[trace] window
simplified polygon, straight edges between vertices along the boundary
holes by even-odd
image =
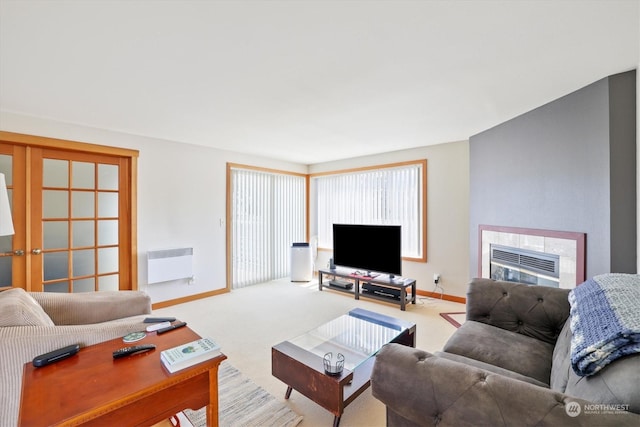
[[[230,172],[230,194],[231,274],[231,288],[239,288],[289,275],[289,258],[291,243],[306,240],[306,177],[302,175],[258,169],[237,165],[228,165]]]
[[[332,223],[387,225],[402,225],[402,254],[405,259],[426,261],[426,160],[413,162],[389,165],[350,171],[343,171],[314,177],[316,196],[318,245],[325,248],[332,248]]]

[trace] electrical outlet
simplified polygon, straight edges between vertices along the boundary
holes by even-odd
[[[440,280],[440,274],[438,273],[434,273],[433,278],[435,284],[438,284]]]

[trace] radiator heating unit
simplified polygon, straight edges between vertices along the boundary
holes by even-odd
[[[150,251],[147,252],[147,283],[150,284],[188,278],[191,279],[193,276],[193,248],[178,248],[174,249],[170,249]]]

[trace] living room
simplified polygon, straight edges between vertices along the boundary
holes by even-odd
[[[307,158],[336,159],[321,162],[281,160],[287,156],[266,156],[261,144],[255,144],[251,151],[239,145],[241,140],[235,139],[238,150],[212,148],[167,135],[146,136],[143,130],[123,132],[127,127],[92,126],[72,117],[53,120],[62,110],[58,104],[53,111],[45,111],[40,97],[52,89],[53,83],[41,83],[40,94],[31,101],[37,108],[30,112],[13,101],[27,102],[28,96],[16,92],[18,87],[33,87],[36,81],[45,81],[46,74],[29,78],[16,66],[16,74],[8,72],[9,64],[19,64],[8,53],[19,52],[26,39],[7,33],[2,43],[11,43],[3,52],[3,77],[1,130],[139,150],[138,169],[138,210],[137,239],[139,288],[150,293],[155,303],[223,289],[226,269],[226,163],[235,163],[306,174],[427,158],[427,263],[406,262],[403,266],[407,277],[419,278],[418,289],[431,292],[433,273],[440,273],[445,294],[464,298],[466,283],[476,270],[471,254],[475,249],[476,224],[470,227],[470,162],[470,137],[606,77],[635,68],[638,62],[637,41],[624,39],[634,35],[638,25],[626,10],[637,2],[601,2],[591,7],[603,8],[596,14],[586,8],[583,12],[587,17],[600,15],[605,12],[624,17],[622,25],[612,19],[610,26],[601,30],[610,38],[608,43],[601,42],[602,34],[589,35],[604,46],[582,47],[590,56],[574,64],[581,78],[572,81],[568,72],[558,76],[554,84],[537,90],[534,100],[521,103],[520,110],[504,111],[500,120],[492,110],[503,108],[498,102],[498,92],[492,94],[485,89],[475,89],[496,105],[483,107],[487,125],[464,126],[473,130],[454,139],[432,135],[425,130],[417,142],[394,141],[384,149],[369,147],[363,141],[364,152],[380,153],[356,156],[355,139],[349,144],[349,158],[339,159],[320,143],[311,144]],[[194,281],[146,286],[146,252],[171,247],[193,247]],[[24,10],[46,20],[46,7],[34,4]],[[579,18],[575,31],[594,33]],[[510,78],[522,89],[519,79],[505,70],[498,79]],[[504,5],[498,2],[481,14],[492,15]],[[462,128],[462,110],[449,119]],[[559,5],[558,14],[575,9],[575,4]],[[67,105],[69,97],[51,94],[50,98]],[[326,265],[329,255],[321,251],[318,265]],[[530,13],[522,4],[509,13]],[[541,224],[520,224],[530,228],[548,228]],[[9,13],[15,2],[3,2]],[[299,142],[296,149],[279,151],[304,152]],[[381,10],[372,9],[372,23]],[[129,76],[121,83],[129,85],[134,76]],[[347,8],[345,18],[358,9]],[[37,51],[36,39],[30,45],[33,52]],[[34,74],[37,67],[24,65]],[[620,44],[620,49],[609,49],[616,43]],[[556,70],[546,70],[550,74],[561,74]],[[512,96],[508,102],[515,102],[519,96]],[[612,56],[610,65],[603,59]],[[7,21],[12,14],[3,13]],[[6,32],[14,26],[4,25]],[[97,80],[106,81],[102,73]],[[92,69],[102,66],[87,64]],[[529,60],[537,64],[538,57]],[[103,107],[97,105],[83,110]],[[594,62],[593,57],[604,58]],[[513,85],[507,92],[516,90]],[[549,94],[542,96],[542,89]]]
[[[198,20],[196,35],[206,34],[211,45],[185,42],[190,14],[180,11],[181,28],[170,31],[175,3],[135,2],[124,12],[108,2],[92,2],[97,9],[66,2],[17,2],[1,0],[0,131],[137,150],[137,288],[150,294],[153,304],[169,312],[172,303],[228,292],[227,229],[227,163],[307,174],[427,159],[426,262],[404,262],[402,275],[417,279],[418,291],[427,296],[434,290],[433,277],[437,272],[445,296],[457,302],[465,298],[468,281],[478,273],[478,228],[480,224],[587,232],[582,226],[575,230],[566,209],[556,218],[554,202],[567,193],[546,192],[553,200],[539,199],[540,211],[527,217],[511,205],[503,217],[494,204],[487,207],[480,168],[493,154],[483,151],[488,137],[506,130],[511,137],[520,130],[512,124],[530,118],[526,114],[578,92],[600,91],[613,77],[640,67],[640,11],[637,1],[567,2],[383,2],[328,2],[301,2],[296,7],[286,2],[242,2],[236,6],[222,2],[189,2],[196,12],[199,3],[222,9],[209,18],[220,32],[203,34],[207,19]],[[193,279],[147,284],[147,252],[175,246],[193,248]],[[629,246],[627,241],[600,252],[597,245],[623,233],[606,227],[588,231],[586,272],[588,277],[618,268],[601,260]],[[546,191],[545,171],[528,171],[519,187]],[[597,186],[623,188],[625,180],[606,173]],[[320,250],[316,265],[326,267],[331,253]],[[258,46],[254,57],[236,54],[248,46]],[[579,162],[564,154],[551,163]],[[602,212],[592,212],[588,225],[601,220]],[[536,134],[531,130],[523,144],[535,144]],[[511,164],[506,170],[512,177],[521,167]],[[549,140],[545,149],[556,147],[559,140]],[[194,86],[187,84],[198,79],[211,80]],[[219,63],[237,64],[218,71]],[[561,108],[566,119],[573,106]],[[588,216],[582,204],[578,217]],[[635,105],[639,97],[636,72]],[[573,134],[572,149],[580,149]],[[178,61],[190,66],[169,67]],[[268,30],[279,37],[270,41]],[[220,37],[225,28],[232,36]],[[301,35],[308,25],[311,35]],[[349,34],[355,41],[344,43]]]

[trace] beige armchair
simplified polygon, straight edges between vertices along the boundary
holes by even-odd
[[[151,311],[151,302],[148,295],[139,291],[103,292],[71,294],[36,292],[26,292],[18,287],[0,293],[0,379],[0,419],[3,425],[17,425],[24,364],[32,361],[34,357],[72,344],[78,344],[83,347],[126,335],[130,332],[145,330],[143,320]]]

